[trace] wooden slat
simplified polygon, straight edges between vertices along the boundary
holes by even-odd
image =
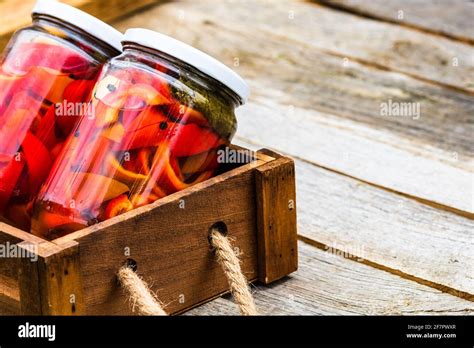
[[[85,312],[82,277],[81,276],[81,266],[79,258],[79,244],[75,242],[66,243],[52,251],[51,255],[40,259],[38,263],[39,289],[39,294],[41,298],[42,315],[78,315],[86,313]]]
[[[298,210],[298,232],[301,237],[311,240],[313,244],[349,254],[373,266],[469,300],[474,301],[474,240],[472,236],[474,229],[474,221],[454,214],[430,207],[413,200],[372,186],[357,180],[335,173],[300,160],[296,160]],[[238,141],[242,146],[258,148],[259,145],[252,145],[244,141]]]
[[[269,286],[257,285],[253,292],[259,312],[265,315],[399,315],[472,315],[474,311],[474,303],[441,292],[435,289],[406,280],[391,274],[344,258],[315,248],[304,243],[299,242],[300,264],[298,271],[291,276]],[[225,297],[213,301],[190,311],[185,315],[238,315],[238,309],[229,297]]]
[[[466,169],[450,165],[432,158],[428,152],[417,153],[414,144],[385,132],[347,120],[313,110],[300,109],[295,107],[289,123],[288,120],[288,106],[272,102],[271,98],[266,99],[258,97],[254,102],[237,113],[243,117],[245,113],[253,115],[240,125],[239,136],[248,140],[274,148],[352,177],[358,178],[366,182],[395,191],[429,204],[472,218],[473,214],[472,191],[472,175],[467,162]],[[258,128],[267,123],[273,124],[271,128]]]
[[[474,240],[472,236],[474,229],[474,221],[424,205],[412,200],[314,166],[299,160],[297,167],[298,173],[298,197],[301,209],[305,212],[300,214],[299,229],[301,235],[331,247],[354,254],[358,257],[374,262],[381,268],[400,273],[407,278],[413,277],[427,281],[429,285],[474,301]]]
[[[0,299],[0,304],[1,314],[41,314],[41,310],[39,296],[37,261],[33,261],[29,258],[23,257],[21,258],[0,258],[0,288],[5,287],[0,293],[4,294]],[[38,252],[41,246],[47,247],[54,246],[52,243],[37,237],[31,234],[15,228],[0,221],[0,244],[5,246],[26,244],[29,252]],[[22,299],[21,304],[18,299]]]
[[[4,276],[0,273],[0,315],[16,315],[20,313],[19,294],[18,281],[19,280]]]
[[[93,15],[105,21],[110,21],[127,15],[132,12],[149,5],[159,3],[159,0],[70,0],[64,0],[63,2],[76,7]],[[14,31],[20,28],[31,24],[31,11],[36,1],[32,0],[15,1],[13,0],[0,1],[0,13],[2,13],[2,18],[0,22],[0,49],[4,48]]]
[[[472,79],[474,72],[474,47],[471,45],[436,36],[394,24],[368,19],[315,4],[301,1],[251,1],[232,7],[223,5],[218,1],[209,0],[199,3],[199,12],[204,13],[212,13],[213,17],[219,19],[229,25],[249,22],[249,10],[252,14],[251,27],[266,33],[297,41],[303,45],[308,45],[343,59],[356,60],[362,63],[404,73],[417,78],[430,81],[458,89],[474,92],[474,83]]]
[[[468,0],[445,0],[441,1],[433,0],[396,0],[376,1],[354,0],[318,0],[329,5],[364,15],[417,28],[426,31],[441,34],[451,38],[474,43],[474,28],[472,24],[472,20],[474,16],[474,4]],[[403,11],[401,19],[399,11]]]
[[[252,5],[241,6],[247,10],[247,20],[234,23],[209,6],[203,11],[200,3],[173,3],[159,6],[144,14],[118,23],[120,28],[140,25],[165,32],[202,49],[231,65],[238,59],[239,65],[237,69],[250,82],[253,97],[248,105],[239,109],[239,135],[282,150],[291,155],[302,157],[332,169],[451,210],[461,214],[473,216],[472,198],[465,192],[472,187],[472,162],[474,97],[402,75],[351,62],[345,67],[341,59],[287,37],[261,30],[253,19]],[[388,100],[420,103],[421,118],[381,116],[380,105]],[[176,13],[184,13],[185,27],[176,17]]]
[[[267,284],[271,283],[295,271],[298,263],[297,242],[295,171],[293,160],[285,157],[281,157],[256,169],[255,178],[256,183],[258,242],[258,258],[259,280]]]

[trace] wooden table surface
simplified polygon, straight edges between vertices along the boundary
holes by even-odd
[[[271,286],[253,285],[257,306],[263,314],[474,314],[474,286],[473,158],[474,142],[474,25],[474,3],[466,1],[382,1],[342,0],[320,3],[301,1],[229,1],[207,0],[164,3],[118,22],[118,28],[145,27],[174,36],[216,57],[239,72],[251,85],[252,95],[248,104],[238,110],[239,127],[235,142],[254,149],[268,147],[296,159],[299,244],[299,271]],[[231,298],[227,295],[190,311],[189,315],[239,314]],[[409,117],[381,115],[381,103],[420,103],[420,114]]]

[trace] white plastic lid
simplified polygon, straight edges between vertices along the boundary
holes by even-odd
[[[176,58],[194,67],[209,76],[220,82],[236,93],[242,100],[242,105],[247,101],[250,93],[248,85],[239,75],[219,61],[201,51],[182,42],[160,33],[146,29],[133,28],[126,31],[121,42],[129,42],[134,43],[157,50]]]
[[[122,51],[121,42],[123,35],[117,30],[100,20],[78,9],[63,3],[58,2],[54,0],[38,0],[31,14],[42,14],[51,16],[69,23],[81,29],[91,35],[115,48],[120,52]]]

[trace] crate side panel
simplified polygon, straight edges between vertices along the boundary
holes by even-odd
[[[256,204],[254,171],[250,169],[235,176],[229,177],[201,190],[190,190],[189,194],[116,224],[107,225],[95,233],[85,235],[78,239],[83,282],[86,313],[95,315],[106,314],[130,314],[130,308],[125,295],[118,285],[116,275],[117,270],[128,258],[137,261],[138,272],[152,287],[164,304],[167,313],[175,313],[207,300],[229,289],[227,281],[220,267],[216,262],[208,242],[208,229],[214,222],[223,221],[228,225],[229,234],[241,254],[243,270],[248,279],[255,279],[257,275]]]

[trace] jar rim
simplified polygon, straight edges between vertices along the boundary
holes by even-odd
[[[127,29],[123,37],[122,44],[129,43],[135,43],[142,46],[156,50],[178,59],[187,64],[195,68],[205,74],[222,83],[239,96],[243,104],[247,102],[250,92],[247,83],[234,71],[216,59],[205,53],[185,43],[168,36],[152,30],[139,28]]]
[[[122,48],[121,42],[123,37],[122,33],[111,26],[89,14],[69,5],[52,0],[37,0],[37,1],[32,11],[32,16],[36,15],[45,15],[53,17],[71,24],[96,38],[111,46],[118,51],[121,52]]]

